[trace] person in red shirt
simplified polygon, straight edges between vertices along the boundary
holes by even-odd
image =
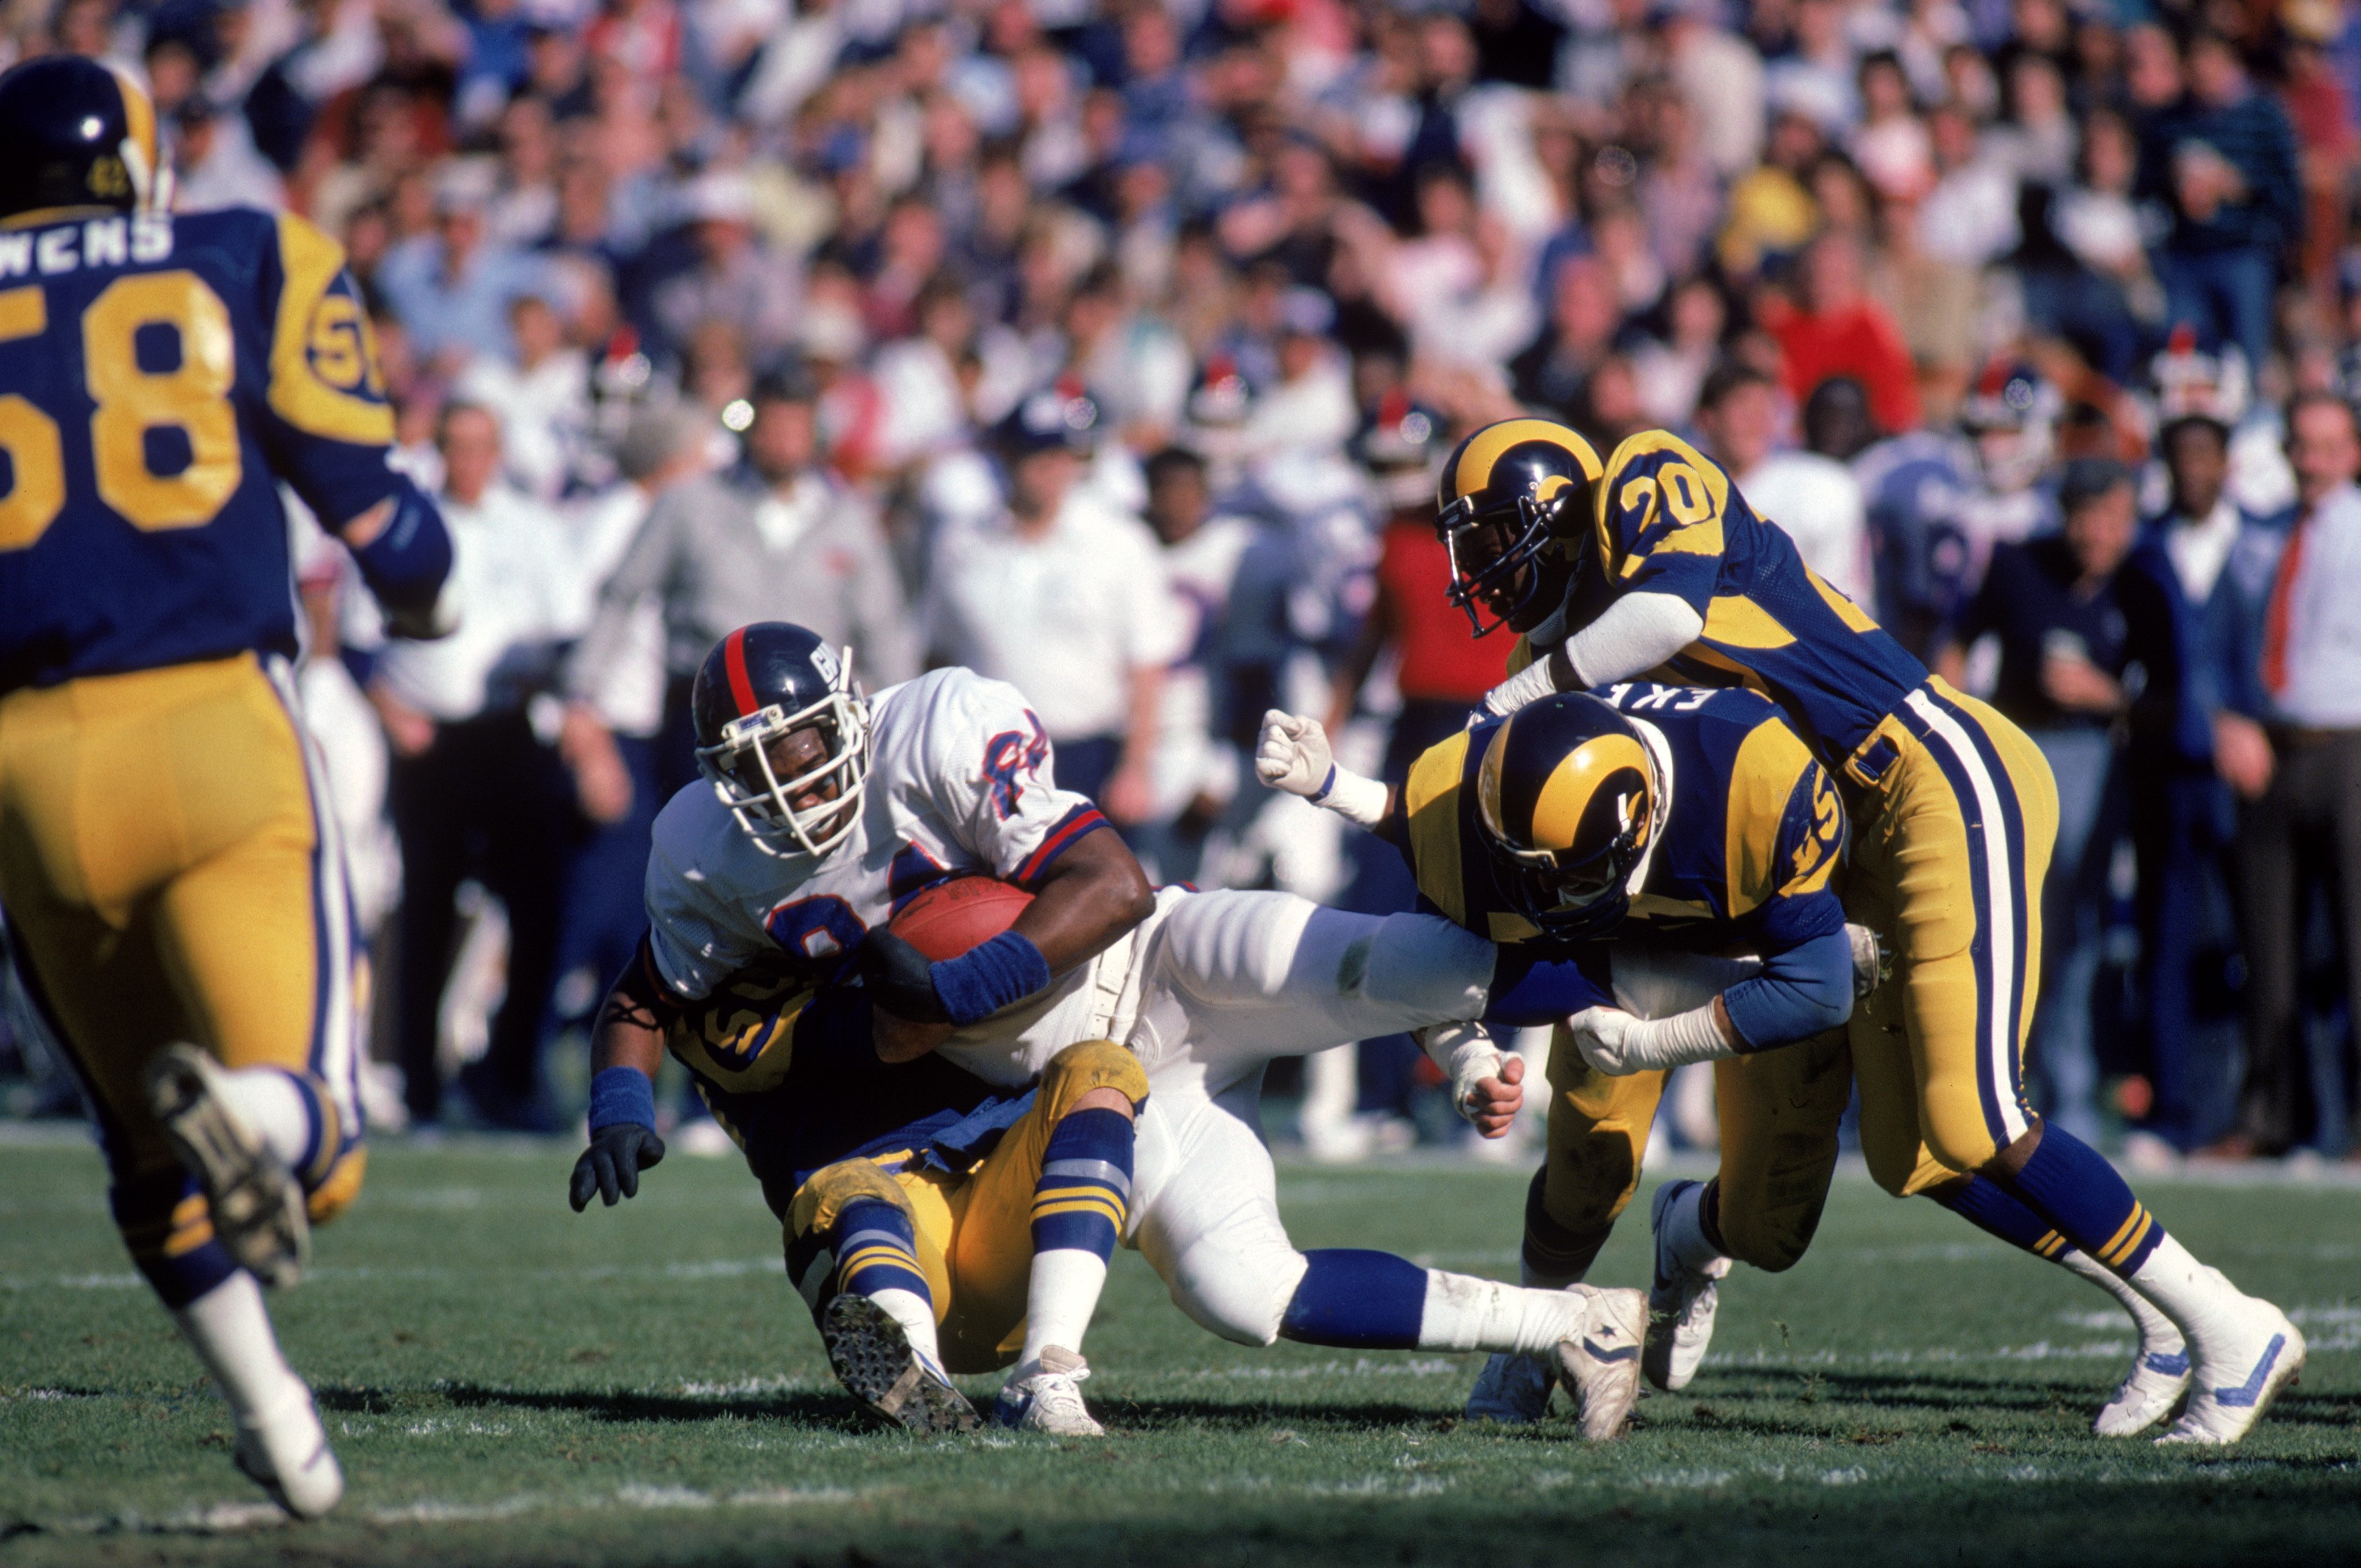
[[[1921,424],[1921,410],[1914,364],[1898,326],[1864,291],[1862,258],[1856,239],[1832,232],[1816,239],[1805,253],[1802,267],[1804,306],[1769,313],[1764,324],[1784,353],[1785,387],[1799,406],[1822,381],[1839,376],[1858,378],[1868,391],[1872,416],[1886,434],[1901,433]]]

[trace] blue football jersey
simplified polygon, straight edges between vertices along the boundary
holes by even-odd
[[[0,228],[0,691],[259,651],[293,653],[297,641],[286,517],[276,485],[283,478],[325,524],[343,525],[396,491],[400,482],[386,460],[394,428],[365,312],[338,246],[302,219],[246,209],[179,215],[27,215]]]
[[[1755,514],[1720,466],[1670,433],[1653,430],[1628,439],[1609,457],[1598,491],[1596,560],[1609,590],[1668,593],[1686,601],[1705,620],[1701,635],[1667,663],[1668,672],[1698,684],[1744,684],[1777,700],[1826,762],[1840,763],[1927,677],[1925,667],[1856,605],[1810,570],[1784,533]]]
[[[1706,949],[1747,944],[1775,951],[1842,927],[1842,916],[1829,882],[1845,846],[1846,818],[1833,782],[1772,701],[1740,687],[1680,687],[1637,681],[1600,689],[1594,694],[1653,729],[1664,742],[1670,798],[1659,805],[1657,834],[1628,916],[1654,936]],[[1424,905],[1471,931],[1505,944],[1538,941],[1541,935],[1499,890],[1479,818],[1476,783],[1487,743],[1501,720],[1494,719],[1441,741],[1414,762],[1385,832],[1407,853]]]

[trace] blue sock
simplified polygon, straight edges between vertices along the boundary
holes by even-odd
[[[168,1309],[178,1310],[204,1295],[237,1271],[237,1266],[214,1235],[209,1205],[194,1178],[176,1169],[116,1183],[109,1193],[115,1222],[135,1264]]]
[[[894,1204],[870,1197],[848,1202],[840,1210],[831,1236],[838,1290],[870,1296],[885,1289],[905,1289],[933,1306],[930,1289],[916,1253],[915,1233],[910,1214]]]
[[[2046,1259],[2054,1260],[2071,1245],[2063,1235],[1993,1180],[1971,1175],[1960,1184],[1929,1192],[1928,1196],[1956,1214],[1998,1239]]]
[[[2121,1177],[2103,1157],[2054,1123],[2044,1122],[2038,1146],[2022,1171],[2012,1177],[1994,1175],[1993,1180],[2070,1242],[2122,1277],[2129,1278],[2166,1236],[2165,1230],[2143,1206]]]
[[[1284,1313],[1279,1336],[1299,1343],[1355,1349],[1411,1349],[1419,1345],[1427,1290],[1427,1270],[1394,1255],[1360,1249],[1324,1249],[1307,1252],[1308,1266]]]
[[[1104,1261],[1111,1259],[1125,1223],[1133,1170],[1135,1124],[1132,1118],[1114,1109],[1093,1108],[1067,1114],[1053,1129],[1037,1185],[1031,1213],[1031,1234],[1035,1254],[1056,1250],[1087,1251]]]

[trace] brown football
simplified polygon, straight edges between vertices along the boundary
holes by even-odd
[[[926,889],[913,896],[891,920],[889,928],[930,960],[954,959],[1008,929],[1033,899],[1033,895],[1011,884],[981,875],[961,876]]]

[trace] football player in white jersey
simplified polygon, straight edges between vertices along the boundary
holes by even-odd
[[[1493,945],[1433,916],[1350,916],[1279,893],[1149,893],[1135,861],[1088,800],[1056,789],[1049,742],[1015,689],[960,669],[940,670],[864,700],[844,660],[803,629],[766,622],[733,632],[707,659],[695,704],[707,787],[686,787],[658,817],[646,891],[652,927],[643,957],[609,993],[594,1045],[593,1145],[576,1171],[575,1198],[630,1196],[639,1169],[660,1159],[649,1081],[664,1048],[664,1026],[742,970],[785,962],[818,987],[858,970],[871,996],[876,1056],[890,1063],[939,1053],[989,1083],[1017,1089],[1075,1042],[1113,1038],[1136,1052],[1152,1092],[1110,1143],[1077,1158],[1050,1145],[1036,1203],[1027,1337],[999,1408],[1023,1424],[1030,1409],[1080,1409],[1076,1345],[1035,1342],[1048,1322],[1078,1341],[1104,1277],[1040,1223],[1061,1167],[1124,1168],[1118,1223],[1195,1321],[1238,1343],[1554,1353],[1588,1437],[1619,1434],[1636,1398],[1645,1297],[1637,1290],[1537,1291],[1425,1269],[1390,1255],[1349,1249],[1299,1253],[1279,1223],[1272,1164],[1257,1133],[1260,1079],[1268,1060],[1365,1036],[1494,1015],[1563,1015],[1599,999],[1577,971],[1498,959]],[[930,962],[884,927],[903,898],[960,872],[987,874],[1036,893],[1011,929],[957,959]],[[1521,1102],[1520,1068],[1480,1046],[1457,1063],[1460,1097],[1503,1127]],[[703,1082],[755,1087],[768,1049],[690,1063]],[[907,1321],[917,1376],[934,1378],[930,1324]]]

